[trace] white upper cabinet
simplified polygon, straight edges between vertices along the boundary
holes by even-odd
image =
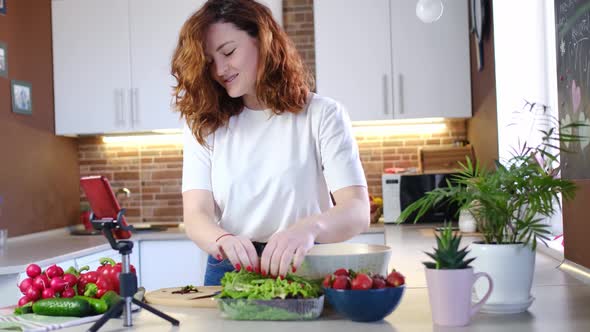
[[[444,8],[443,13],[438,21],[428,24],[421,22],[416,15],[416,1],[392,0],[391,15],[391,32],[393,44],[393,58],[395,118],[452,117],[472,117],[471,99],[469,36],[469,19],[468,4],[466,0],[443,0]]]
[[[172,86],[176,83],[171,73],[171,58],[177,43],[179,31],[186,19],[202,6],[206,0],[170,0],[165,2],[153,0],[52,0],[53,55],[54,67],[55,126],[57,135],[68,135],[141,132],[162,129],[181,129],[181,123],[178,113],[172,111]],[[276,17],[282,18],[282,0],[264,0]]]
[[[131,99],[130,120],[135,131],[146,131],[158,129],[180,129],[182,125],[178,112],[172,112],[172,101],[173,85],[177,84],[171,73],[171,59],[178,40],[178,35],[183,23],[206,1],[202,0],[175,0],[165,4],[160,0],[129,0],[131,17],[130,22],[130,48],[132,86],[129,93]]]
[[[315,41],[317,88],[318,93],[339,101],[346,107],[352,121],[365,120],[380,120],[392,118],[391,90],[392,74],[390,28],[389,17],[389,2],[385,0],[314,0]]]
[[[416,0],[314,0],[317,87],[318,93],[338,100],[346,106],[353,121],[439,117],[471,117],[471,97],[468,13],[468,4],[466,0],[443,0],[444,8],[443,14],[437,22],[426,24],[419,20],[415,14]]]
[[[53,0],[52,5],[54,84],[55,114],[55,129],[57,134],[78,134],[125,131],[129,124],[129,119],[124,115],[129,106],[128,91],[131,85],[130,77],[129,40],[128,30],[129,24],[128,5],[126,1],[114,0],[93,1],[85,0]]]

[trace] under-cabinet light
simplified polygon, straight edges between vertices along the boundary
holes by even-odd
[[[140,135],[118,136],[103,136],[102,139],[103,143],[108,144],[143,144],[147,145],[162,144],[182,144],[182,134],[159,134],[157,135],[149,134],[147,135]]]

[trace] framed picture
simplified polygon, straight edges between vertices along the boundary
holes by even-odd
[[[0,0],[0,14],[5,15],[6,15],[6,1],[8,0]]]
[[[12,111],[19,114],[32,115],[32,84],[27,82],[19,81],[15,80],[11,80]]]
[[[0,77],[8,77],[8,71],[7,64],[8,66],[7,59],[7,47],[5,43],[1,42],[0,43]],[[4,1],[2,0],[0,0],[0,1]]]

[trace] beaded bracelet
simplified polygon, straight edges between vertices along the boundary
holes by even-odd
[[[216,239],[215,242],[217,242],[222,238],[226,236],[233,236],[233,234],[229,233],[225,233],[223,234]]]

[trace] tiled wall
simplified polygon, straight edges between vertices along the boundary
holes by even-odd
[[[99,174],[107,176],[111,182],[114,192],[125,186],[132,192],[131,196],[123,205],[128,208],[127,215],[130,222],[182,221],[181,177],[182,163],[182,147],[178,142],[165,145],[141,144],[104,144],[100,138],[84,138],[79,140],[80,171],[82,176]],[[385,167],[418,167],[418,147],[428,145],[441,145],[466,140],[466,120],[447,120],[445,129],[436,133],[410,134],[399,135],[395,127],[390,127],[386,130],[379,130],[379,134],[360,134],[356,135],[360,150],[361,158],[372,195],[381,196],[381,175]],[[309,69],[315,74],[314,30],[313,25],[313,0],[283,0],[284,28],[291,37]]]

